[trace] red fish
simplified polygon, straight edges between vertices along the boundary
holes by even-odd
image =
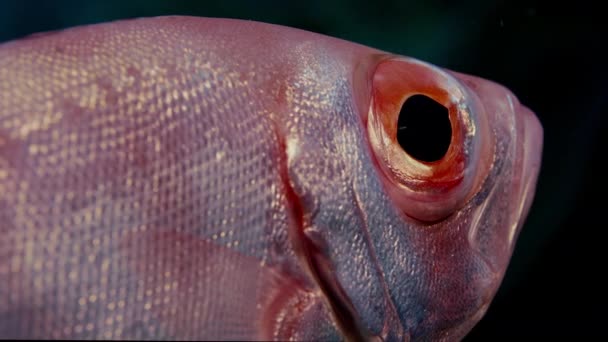
[[[531,204],[540,164],[542,129],[536,117],[504,87],[485,80],[446,70],[414,59],[291,28],[245,21],[183,17],[158,17],[87,26],[25,38],[0,45],[0,338],[319,340],[347,339],[456,340],[463,337],[484,314],[504,275],[519,230]]]

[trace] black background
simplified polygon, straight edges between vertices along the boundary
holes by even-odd
[[[608,54],[603,50],[608,41],[606,17],[602,10],[582,1],[570,1],[558,6],[557,1],[506,1],[484,0],[456,1],[326,1],[312,0],[288,1],[176,1],[148,0],[126,1],[21,1],[0,1],[0,42],[37,32],[126,18],[174,14],[248,19],[296,27],[337,37],[393,52],[418,58],[448,68],[494,80],[510,88],[520,100],[536,113],[543,125],[545,135],[542,167],[535,202],[521,234],[504,282],[484,319],[471,332],[465,341],[483,341],[509,338],[518,339],[532,336],[577,338],[606,335],[606,282],[603,278],[608,266],[603,252],[607,250],[604,196],[606,192],[604,169],[600,164],[605,158],[608,99]]]

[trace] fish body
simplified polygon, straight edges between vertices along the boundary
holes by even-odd
[[[456,340],[462,338],[484,314],[504,275],[518,232],[531,205],[540,161],[542,130],[537,119],[508,90],[492,82],[442,69],[417,60],[297,29],[246,21],[184,17],[157,17],[94,25],[29,37],[0,45],[0,338],[319,340],[359,339],[416,340]],[[397,142],[398,120],[404,102],[418,93],[446,107],[451,129],[450,146],[440,160],[424,161],[414,158]]]

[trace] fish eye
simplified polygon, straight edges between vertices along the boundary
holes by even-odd
[[[397,57],[380,61],[374,70],[371,82],[371,99],[367,119],[367,132],[381,180],[393,202],[408,216],[422,222],[434,222],[444,219],[463,206],[477,192],[491,165],[494,146],[493,134],[489,127],[484,107],[475,94],[448,71],[411,58]]]
[[[405,100],[401,108],[398,119],[397,130],[397,141],[404,151],[416,159],[423,162],[435,162],[443,158],[448,150],[452,136],[452,131],[448,108],[431,98],[422,94],[415,94]]]

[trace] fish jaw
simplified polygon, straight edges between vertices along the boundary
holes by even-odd
[[[489,193],[482,205],[478,206],[473,214],[469,238],[472,248],[480,252],[496,272],[501,274],[497,281],[501,280],[510,258],[518,235],[532,205],[542,157],[543,129],[538,119],[530,109],[520,103],[516,96],[503,86],[491,81],[468,75],[453,73],[461,82],[473,90],[489,120],[493,123],[493,143],[495,147],[492,156],[492,171],[487,175],[485,191]]]
[[[473,300],[467,314],[461,316],[460,322],[434,335],[433,339],[450,341],[463,338],[485,314],[503,279],[516,243],[518,236],[532,205],[541,164],[543,140],[543,129],[538,119],[530,109],[520,103],[514,94],[503,86],[485,79],[446,70],[458,80],[478,103],[479,109],[491,124],[491,131],[486,142],[492,146],[491,152],[486,158],[490,159],[490,167],[478,191],[455,216],[440,223],[443,227],[456,226],[460,223],[468,225],[463,232],[466,236],[465,240],[459,248],[469,250],[468,259],[469,266],[462,269],[477,275],[473,281],[468,280],[465,287],[476,293],[477,300]],[[458,296],[458,285],[450,296]],[[434,241],[444,241],[444,237],[438,237]]]

